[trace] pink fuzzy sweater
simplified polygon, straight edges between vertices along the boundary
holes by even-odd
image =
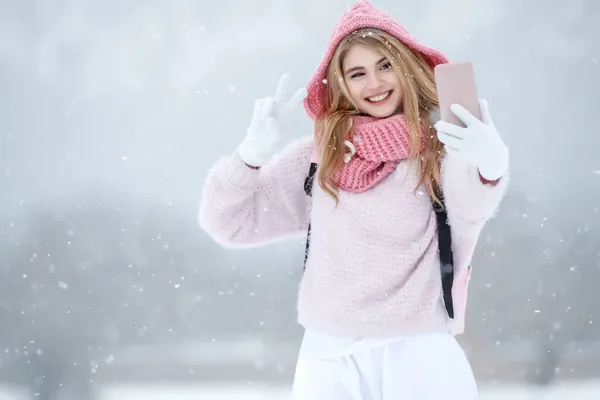
[[[299,291],[298,308],[299,322],[306,328],[333,336],[360,337],[401,335],[437,331],[463,332],[470,264],[478,238],[487,220],[493,216],[506,190],[509,179],[507,174],[495,186],[482,184],[476,168],[450,156],[444,159],[442,165],[442,182],[452,233],[456,273],[453,291],[456,319],[449,319],[443,305],[436,228],[436,219],[431,200],[425,189],[413,191],[419,176],[417,168],[411,161],[404,161],[386,178],[373,188],[363,193],[339,192],[339,206],[315,182],[312,199],[305,194],[303,187],[314,145],[312,136],[293,142],[268,164],[257,170],[249,168],[233,153],[219,160],[211,170],[204,187],[200,210],[200,222],[203,229],[224,246],[233,247],[259,245],[295,235],[305,236],[310,219],[312,223],[310,254]]]

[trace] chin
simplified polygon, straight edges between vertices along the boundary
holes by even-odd
[[[373,117],[378,118],[386,118],[391,116],[395,113],[395,109],[386,110],[382,110],[379,109],[375,110],[367,110],[367,114],[368,114]]]
[[[364,112],[369,115],[376,118],[386,118],[391,116],[397,113],[400,107],[400,104],[390,104],[383,107],[374,106],[369,104],[365,104],[363,108]]]

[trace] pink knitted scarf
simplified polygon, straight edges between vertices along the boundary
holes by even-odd
[[[335,174],[334,178],[340,189],[349,192],[359,193],[370,189],[394,171],[401,161],[410,157],[410,139],[406,120],[404,115],[394,115],[387,118],[381,119],[370,117],[353,117],[353,126],[350,130],[348,140],[355,146],[356,153],[345,163],[343,168]],[[422,133],[420,152],[424,151],[426,135]],[[351,151],[346,147],[347,154]]]

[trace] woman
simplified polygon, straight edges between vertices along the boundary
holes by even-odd
[[[508,183],[508,151],[491,122],[486,102],[481,102],[483,121],[478,121],[463,108],[455,105],[452,111],[468,125],[464,128],[436,120],[437,97],[433,73],[434,66],[448,61],[442,53],[418,43],[402,26],[364,0],[352,5],[335,29],[325,55],[305,90],[301,89],[286,103],[284,77],[274,98],[259,99],[245,139],[235,152],[219,160],[211,171],[204,189],[200,217],[202,227],[224,246],[260,245],[295,234],[305,234],[310,223],[310,248],[299,292],[298,308],[299,320],[306,330],[299,355],[293,390],[295,400],[382,399],[476,399],[477,389],[469,363],[453,336],[463,331],[467,286],[470,273],[470,262],[480,233],[499,205]],[[445,205],[451,230],[454,271],[450,307],[443,296],[435,205]],[[276,155],[272,152],[294,109],[302,100],[308,116],[315,121],[315,135],[298,140]],[[311,198],[305,193],[304,184],[313,159],[317,167]]]

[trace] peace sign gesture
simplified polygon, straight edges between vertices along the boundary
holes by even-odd
[[[263,165],[269,160],[282,133],[285,129],[293,113],[307,95],[306,89],[302,88],[296,91],[289,101],[287,95],[290,79],[290,75],[286,73],[282,75],[276,92],[274,97],[268,97],[257,99],[255,103],[254,112],[246,137],[238,149],[238,153],[243,162],[248,165],[258,167]]]
[[[290,75],[286,73],[281,76],[277,90],[274,98],[273,111],[273,116],[282,129],[288,123],[293,113],[307,95],[307,92],[305,88],[298,89],[291,98],[292,99],[287,100],[287,94],[289,89],[290,79]]]

